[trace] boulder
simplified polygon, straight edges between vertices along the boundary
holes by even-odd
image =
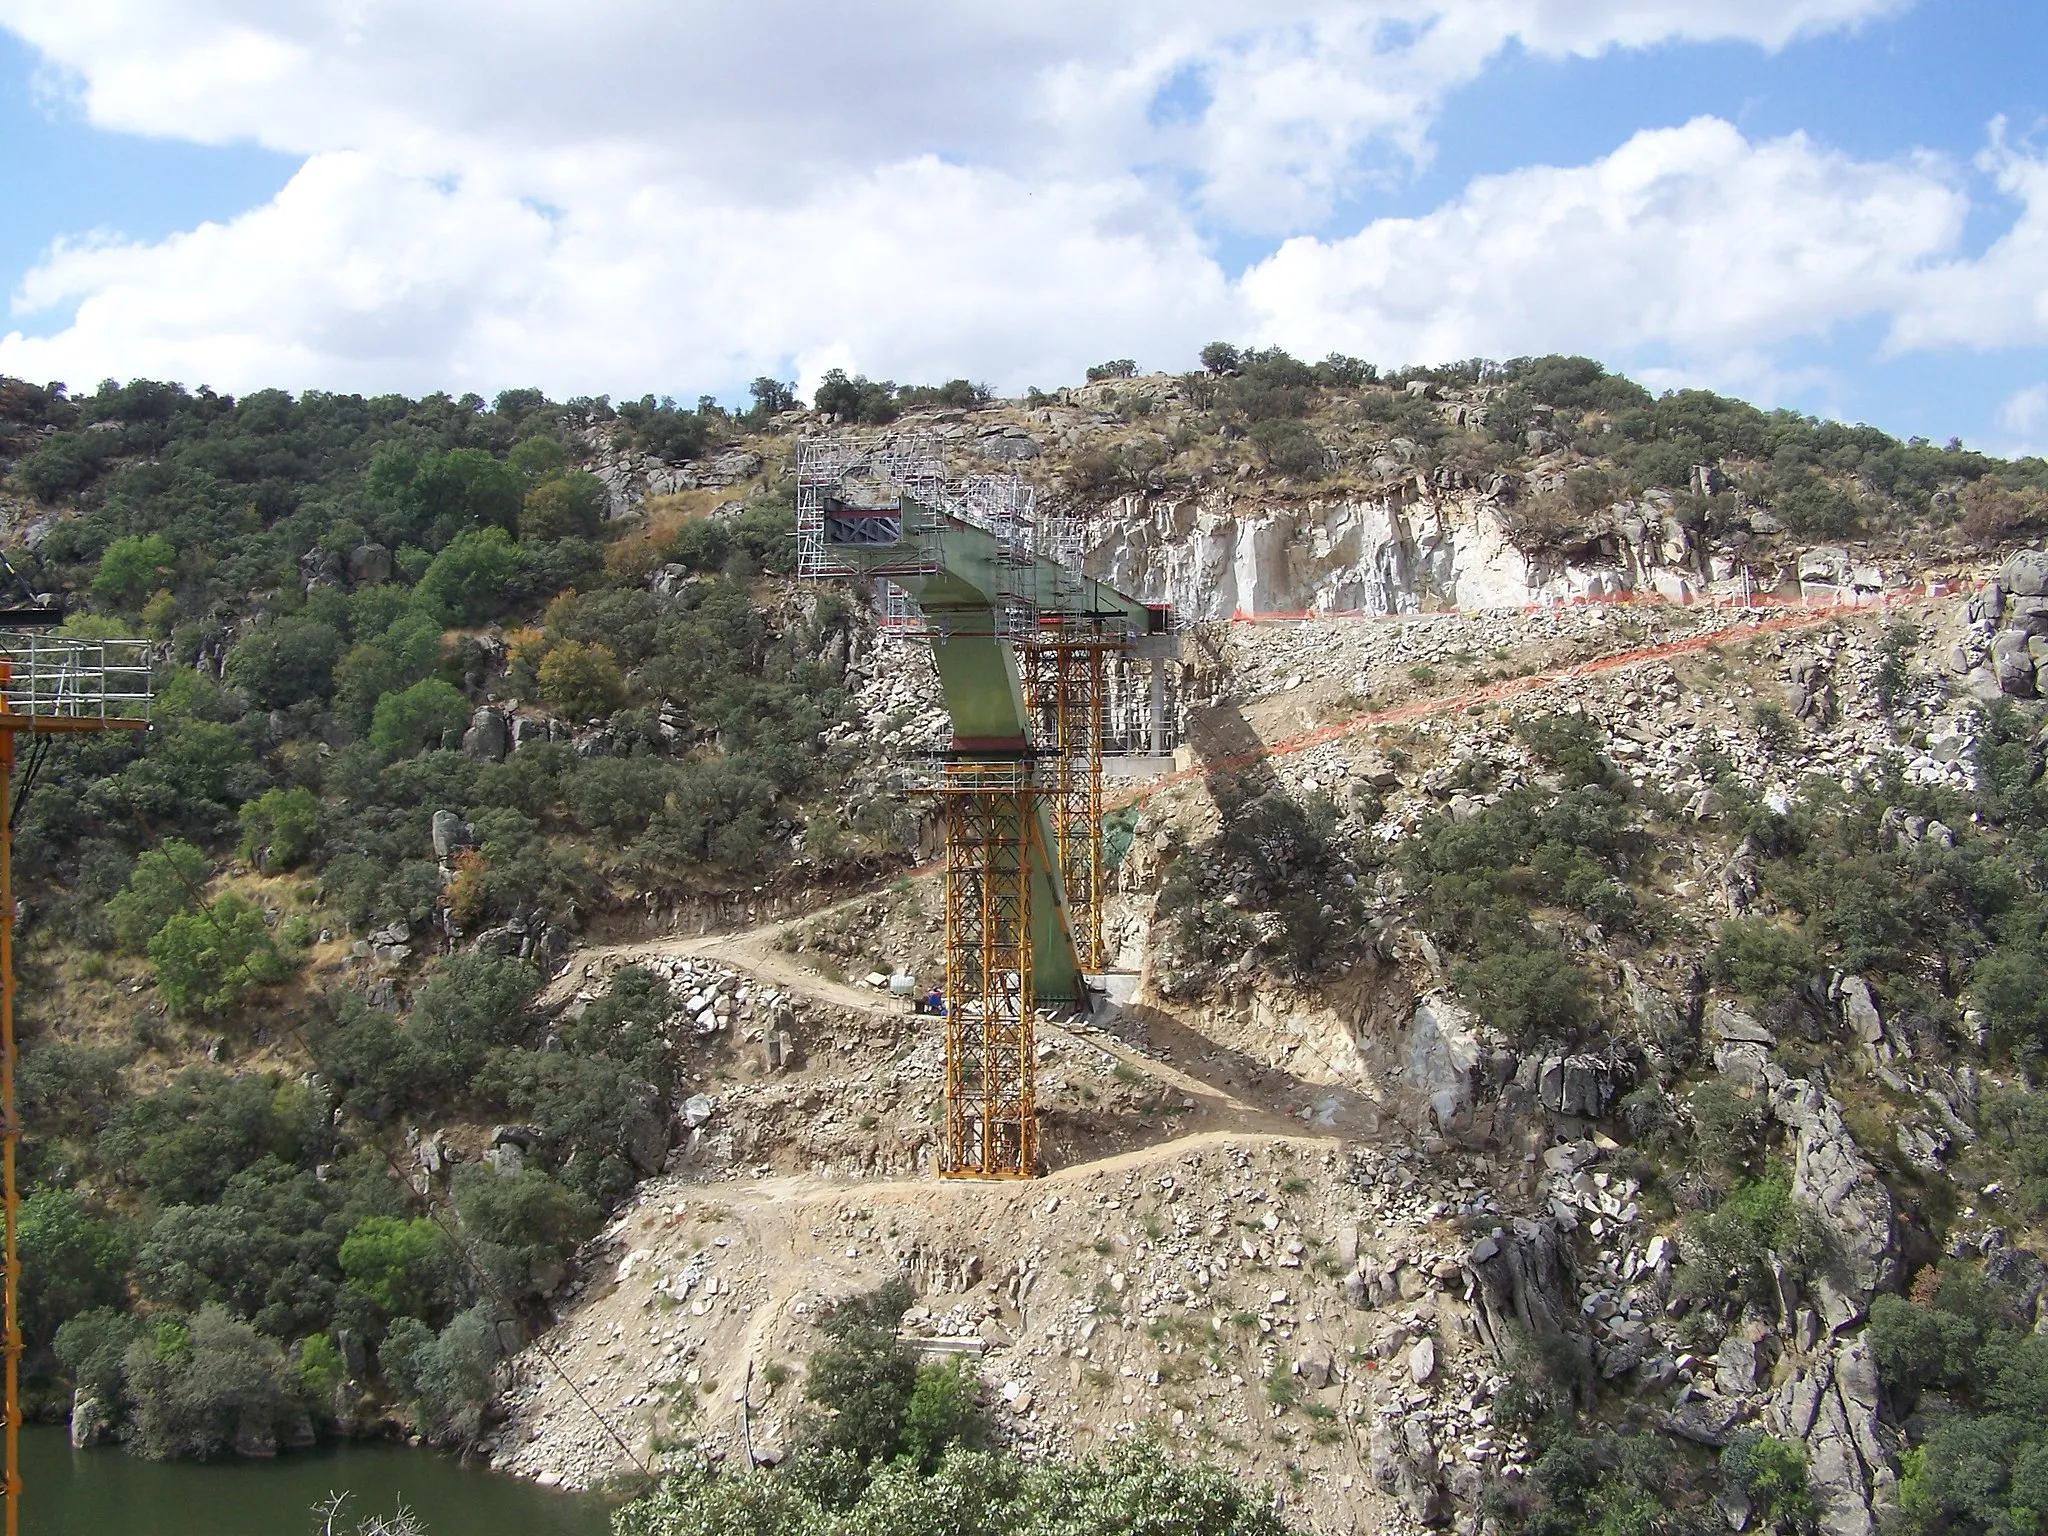
[[[351,585],[358,587],[380,584],[390,579],[393,569],[391,552],[386,546],[372,541],[356,547],[348,556],[348,572]]]
[[[1625,960],[1621,965],[1628,1000],[1644,1045],[1677,1066],[1687,1065],[1697,1051],[1698,1039],[1686,1016],[1664,991],[1645,980],[1633,962]]]
[[[1540,1057],[1526,1058],[1521,1072],[1522,1086],[1532,1089],[1541,1107],[1553,1115],[1590,1119],[1602,1119],[1625,1088],[1632,1074],[1624,1063],[1600,1055],[1555,1053]]]
[[[1997,583],[2006,593],[2019,598],[2035,598],[2048,596],[2048,553],[2036,550],[2021,550],[2010,557],[1999,572]]]
[[[1433,1338],[1425,1336],[1411,1348],[1408,1358],[1408,1370],[1411,1381],[1418,1386],[1426,1385],[1434,1376],[1437,1365],[1436,1347]]]
[[[1810,1207],[1825,1214],[1835,1248],[1834,1263],[1817,1266],[1809,1278],[1816,1305],[1830,1327],[1838,1330],[1863,1316],[1875,1291],[1892,1287],[1896,1277],[1892,1196],[1857,1145],[1844,1120],[1840,1103],[1805,1079],[1789,1079],[1770,1096],[1773,1116],[1792,1133],[1795,1144],[1793,1195]]]
[[[663,1111],[658,1094],[651,1086],[641,1085],[623,1130],[623,1150],[634,1167],[644,1176],[650,1176],[660,1171],[669,1147],[669,1118]]]
[[[2005,609],[2004,623],[2007,628],[2038,638],[2048,635],[2048,598],[2015,598]]]
[[[1481,1239],[1468,1253],[1465,1268],[1480,1337],[1500,1357],[1505,1358],[1517,1327],[1544,1338],[1565,1335],[1568,1320],[1579,1315],[1571,1250],[1554,1221],[1519,1218],[1500,1233]]]
[[[2048,1266],[2030,1250],[2018,1247],[2003,1247],[1986,1256],[1983,1268],[1984,1278],[2006,1291],[2024,1321],[2031,1323],[2044,1291],[2048,1289]]]
[[[106,1442],[111,1437],[113,1427],[111,1417],[99,1399],[80,1387],[74,1390],[70,1427],[70,1443],[74,1449],[83,1449]]]
[[[459,815],[451,811],[437,809],[432,816],[432,846],[438,862],[446,863],[456,849],[468,846],[470,836],[468,828]]]
[[[1827,1536],[1871,1536],[1875,1529],[1869,1506],[1869,1484],[1840,1397],[1830,1389],[1818,1394],[1811,1428],[1805,1436],[1809,1488],[1820,1510],[1819,1528]]]
[[[1381,1419],[1372,1433],[1369,1462],[1372,1479],[1384,1490],[1397,1497],[1409,1518],[1425,1525],[1436,1523],[1442,1516],[1442,1492],[1439,1482],[1440,1467],[1426,1415],[1413,1413],[1402,1419]]]
[[[1757,1352],[1755,1343],[1742,1331],[1736,1330],[1725,1336],[1716,1354],[1714,1375],[1716,1388],[1723,1395],[1729,1397],[1747,1396],[1756,1390]]]
[[[473,713],[470,726],[462,738],[462,751],[476,761],[496,763],[504,761],[510,750],[509,728],[505,715],[494,707],[487,705],[479,708]]]
[[[1882,1019],[1867,981],[1859,975],[1844,976],[1841,985],[1841,1000],[1845,1022],[1856,1037],[1880,1060],[1888,1058],[1889,1052],[1885,1045]]]
[[[1473,1102],[1473,1072],[1482,1054],[1471,1015],[1443,994],[1431,994],[1417,1004],[1410,1027],[1405,1056],[1408,1083],[1427,1096],[1438,1129],[1449,1131],[1467,1115]]]
[[[1992,642],[1991,666],[2001,692],[2015,697],[2030,698],[2036,695],[2036,662],[2026,646],[2030,636],[2019,630],[2001,630]]]
[[[1776,1044],[1775,1035],[1757,1020],[1726,1001],[1717,1001],[1711,1015],[1711,1027],[1716,1038],[1724,1042],[1757,1044],[1768,1048]]]

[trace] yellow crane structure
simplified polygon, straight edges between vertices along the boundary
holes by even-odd
[[[22,1493],[18,1441],[20,1424],[19,1363],[24,1347],[20,1329],[17,1159],[20,1131],[16,1094],[18,1051],[15,1029],[16,979],[14,965],[15,903],[12,862],[13,819],[55,738],[67,735],[148,728],[153,679],[146,642],[135,640],[85,640],[44,632],[44,627],[62,619],[61,609],[37,605],[0,610],[0,1215],[4,1215],[4,1345],[5,1536],[18,1536]]]

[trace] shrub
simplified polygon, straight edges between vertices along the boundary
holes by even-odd
[[[305,862],[312,854],[319,837],[320,803],[311,790],[301,786],[289,789],[274,788],[242,806],[239,817],[242,833],[239,848],[240,855],[265,871],[289,870]]]
[[[1716,978],[1746,996],[1766,1005],[1800,986],[1813,975],[1816,963],[1811,945],[1802,934],[1761,918],[1731,918],[1722,924],[1710,962]]]
[[[342,636],[332,625],[300,615],[288,615],[262,623],[235,643],[226,658],[223,679],[248,695],[252,703],[266,709],[284,709],[305,701],[326,698],[332,691],[334,670],[343,650]]]
[[[418,595],[445,623],[463,626],[480,624],[505,607],[508,597],[521,591],[526,560],[505,529],[495,526],[457,536],[435,557],[418,583]]]
[[[457,1090],[470,1084],[490,1048],[517,1042],[532,1024],[526,1010],[541,980],[531,967],[513,957],[479,953],[453,956],[441,961],[421,993],[407,1027],[422,1049],[438,1082]]]
[[[473,1165],[457,1171],[451,1194],[466,1237],[503,1257],[499,1272],[512,1276],[515,1295],[530,1292],[533,1276],[543,1273],[575,1249],[595,1228],[598,1213],[591,1203],[570,1192],[539,1169],[527,1168],[509,1177]]]
[[[604,645],[567,640],[551,648],[537,671],[543,698],[553,707],[572,719],[589,719],[609,714],[625,700],[625,684],[612,651]]]
[[[33,1193],[20,1207],[18,1238],[23,1269],[20,1299],[21,1325],[25,1342],[31,1350],[48,1344],[67,1320],[94,1309],[118,1304],[123,1294],[122,1278],[130,1252],[130,1238],[122,1225],[98,1215],[73,1192],[46,1188]]]
[[[526,493],[519,520],[519,536],[525,540],[553,540],[568,537],[594,538],[601,531],[610,500],[603,482],[588,472],[574,471],[545,480]]]
[[[426,678],[396,693],[386,693],[377,700],[368,739],[375,750],[389,759],[409,757],[422,750],[439,748],[446,732],[461,729],[472,716],[468,700],[457,688],[437,678]]]
[[[810,1419],[802,1432],[807,1446],[814,1451],[848,1453],[864,1466],[889,1459],[898,1450],[918,1376],[917,1356],[896,1337],[896,1329],[912,1298],[907,1284],[896,1279],[873,1291],[842,1300],[822,1323],[828,1341],[809,1361],[804,1388],[806,1400],[825,1411],[826,1417]]]
[[[39,501],[48,504],[91,483],[111,451],[108,435],[97,433],[60,433],[50,439],[34,454],[22,462],[19,471],[22,482]]]
[[[122,1401],[125,1354],[144,1326],[140,1320],[109,1307],[100,1307],[68,1319],[55,1331],[54,1352],[58,1364],[81,1394],[96,1400],[111,1413]]]
[[[297,1163],[316,1142],[321,1119],[304,1087],[257,1075],[231,1076],[212,1068],[190,1068],[155,1093],[133,1101],[102,1137],[102,1159],[110,1166],[139,1181],[158,1204],[201,1204],[214,1202],[235,1173],[268,1154],[286,1163]]]
[[[1581,968],[1553,944],[1539,941],[1509,943],[1483,953],[1477,961],[1459,961],[1452,970],[1455,987],[1484,1019],[1516,1042],[1525,1044],[1545,1036],[1572,1036],[1590,1013]]]
[[[1273,418],[1255,423],[1249,435],[1264,457],[1268,466],[1281,473],[1304,478],[1316,477],[1326,472],[1329,463],[1327,451],[1311,430],[1299,421],[1283,418]]]
[[[142,952],[172,916],[195,909],[203,899],[202,890],[211,873],[207,858],[198,848],[177,838],[170,838],[158,849],[142,853],[124,889],[107,902],[107,917],[118,941],[129,951]]]
[[[176,560],[176,550],[160,533],[116,539],[103,552],[91,585],[94,598],[122,612],[135,612],[153,592],[167,584]]]
[[[148,942],[148,955],[154,967],[159,991],[172,1013],[216,1013],[231,1007],[252,987],[282,982],[290,971],[272,941],[262,913],[246,900],[230,891],[200,911],[174,914]]]
[[[1813,1530],[1819,1509],[1809,1489],[1805,1451],[1799,1443],[1784,1441],[1755,1428],[1736,1431],[1720,1455],[1720,1466],[1725,1480],[1743,1491],[1765,1530],[1790,1533]]]
[[[228,1453],[248,1431],[274,1438],[288,1434],[303,1412],[296,1379],[279,1346],[217,1306],[207,1306],[188,1322],[175,1314],[158,1314],[151,1333],[132,1340],[124,1358],[126,1392],[135,1404],[135,1436],[130,1447],[149,1459],[212,1458]]]
[[[349,1286],[365,1295],[385,1314],[445,1320],[456,1289],[456,1261],[442,1227],[427,1217],[404,1219],[387,1216],[371,1216],[358,1223],[341,1244],[336,1259]]]
[[[481,1303],[455,1317],[438,1335],[419,1319],[404,1316],[393,1323],[379,1351],[380,1366],[408,1407],[416,1429],[431,1438],[463,1445],[473,1443],[481,1433],[483,1413],[489,1401],[492,1370],[502,1352],[495,1315],[490,1303]]]

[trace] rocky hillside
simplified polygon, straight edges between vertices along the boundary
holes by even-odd
[[[806,412],[766,388],[748,416],[641,403],[194,396],[143,383],[85,398],[5,386],[8,551],[34,587],[74,594],[73,633],[147,636],[160,659],[161,720],[146,741],[58,751],[23,810],[32,1368],[49,1408],[149,1455],[213,1454],[401,1423],[550,1482],[589,1483],[651,1458],[809,1453],[800,1368],[840,1300],[907,1273],[915,1348],[972,1360],[1001,1436],[1031,1457],[1081,1456],[1136,1432],[1274,1484],[1287,1520],[1327,1530],[2019,1529],[2037,1522],[2035,1368],[2048,1129],[2030,1087],[2048,1036],[2039,706],[2048,559],[2021,548],[2042,519],[2048,471],[1693,394],[1657,398],[1574,358],[1410,372],[1213,347],[1190,375],[1125,375],[1019,401],[835,379]],[[903,770],[945,734],[927,658],[843,594],[788,578],[792,439],[811,432],[931,432],[960,469],[1017,468],[1083,527],[1090,566],[1187,615],[1174,765],[1117,793],[1112,938],[1135,988],[1112,1018],[1044,1024],[1039,1051],[1048,1181],[993,1189],[930,1181],[939,1040],[867,979],[936,964],[928,832]]]

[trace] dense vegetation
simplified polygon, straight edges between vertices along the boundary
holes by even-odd
[[[222,1454],[240,1437],[288,1439],[364,1421],[387,1396],[430,1435],[473,1438],[493,1365],[561,1277],[563,1258],[639,1175],[625,1151],[666,1126],[684,1066],[647,1033],[663,1014],[637,972],[544,1050],[534,940],[648,888],[721,890],[787,867],[821,793],[845,777],[824,733],[843,718],[844,601],[777,583],[792,558],[788,494],[770,479],[741,489],[739,515],[610,523],[606,485],[573,465],[604,444],[681,459],[719,449],[741,426],[711,404],[550,402],[531,390],[484,401],[258,393],[238,400],[139,381],[79,398],[10,381],[0,388],[0,448],[16,487],[61,513],[16,560],[32,587],[71,594],[70,633],[147,638],[160,659],[156,729],[56,746],[17,822],[17,869],[40,895],[26,916],[30,996],[146,961],[155,996],[97,1034],[34,1032],[25,1061],[28,1372],[61,1409],[74,1383],[135,1450],[158,1456]],[[516,1175],[469,1163],[418,1197],[405,1129],[448,1118],[522,1120],[537,1129]],[[371,931],[439,960],[420,984],[403,971],[318,996],[304,981],[317,946]],[[508,753],[460,749],[478,706],[520,699],[547,724]],[[216,1037],[215,1055],[257,1055],[256,1071],[185,1065]],[[435,812],[456,817],[464,846],[436,855]],[[757,390],[753,425],[792,403],[778,385]],[[817,838],[850,856],[858,838]]]

